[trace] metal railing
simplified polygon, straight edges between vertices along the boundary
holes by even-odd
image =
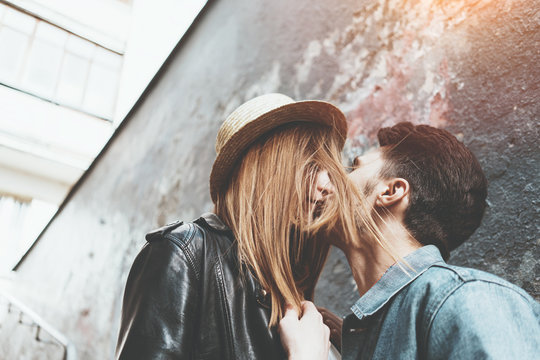
[[[19,315],[18,323],[22,325],[32,326],[36,326],[35,338],[34,336],[35,341],[45,343],[57,343],[63,347],[63,360],[76,360],[76,350],[73,344],[69,341],[67,337],[58,331],[32,310],[24,304],[16,299],[12,296],[2,292],[0,292],[0,296],[7,300],[7,309],[8,313],[12,313],[18,309]],[[42,331],[50,335],[54,340],[54,342],[45,340],[41,338]],[[22,317],[31,319],[31,322],[24,322]]]

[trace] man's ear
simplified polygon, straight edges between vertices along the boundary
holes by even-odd
[[[402,178],[393,178],[385,182],[385,186],[381,188],[381,190],[377,196],[376,202],[376,206],[382,207],[389,208],[400,203],[407,202],[410,188],[408,181]]]

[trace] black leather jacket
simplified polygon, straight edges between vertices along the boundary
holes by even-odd
[[[205,214],[191,223],[183,224],[179,222],[167,225],[146,235],[147,242],[136,258],[128,276],[123,302],[121,326],[116,354],[119,359],[281,359],[285,356],[275,329],[268,329],[270,312],[267,298],[257,281],[246,270],[243,280],[239,273],[239,266],[233,234],[215,214]]]

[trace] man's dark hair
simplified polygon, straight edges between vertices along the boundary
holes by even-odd
[[[401,177],[407,180],[410,186],[410,201],[404,217],[405,226],[420,243],[437,245],[445,260],[451,251],[467,240],[478,227],[483,217],[487,192],[487,181],[479,163],[470,150],[447,131],[426,125],[414,125],[408,122],[403,122],[388,128],[381,128],[377,134],[385,163],[380,173],[383,178]]]

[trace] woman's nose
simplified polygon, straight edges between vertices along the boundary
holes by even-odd
[[[315,192],[314,201],[319,201],[324,199],[325,197],[334,193],[335,189],[330,179],[326,170],[318,172],[315,184]]]

